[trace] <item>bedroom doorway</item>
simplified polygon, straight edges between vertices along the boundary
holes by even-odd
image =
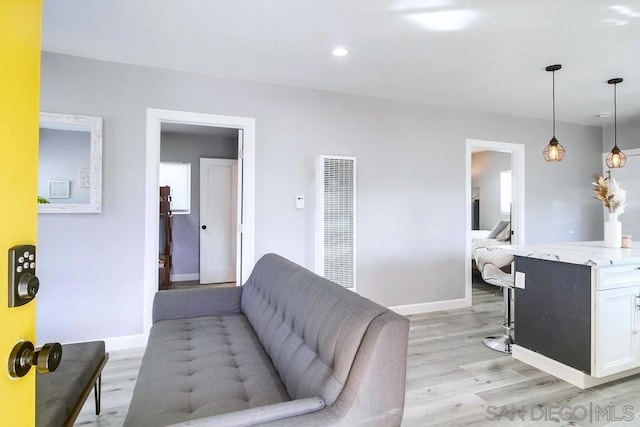
[[[241,222],[238,205],[241,184],[239,165],[243,135],[239,129],[176,123],[161,123],[160,187],[170,186],[164,192],[170,195],[168,206],[171,216],[160,212],[160,289],[180,289],[202,285],[217,285],[235,286],[239,269],[237,261],[242,261],[237,253],[238,227]],[[209,164],[225,166],[216,167]]]
[[[237,157],[238,162],[237,207],[238,221],[237,233],[235,281],[238,285],[244,283],[248,278],[255,263],[255,119],[251,118],[148,108],[147,115],[146,166],[145,201],[145,247],[144,302],[144,330],[146,335],[151,327],[153,298],[158,286],[159,215],[159,167],[161,155],[161,130],[168,125],[183,125],[230,129],[238,135]]]
[[[482,246],[502,244],[523,244],[525,240],[524,231],[525,216],[524,169],[525,145],[502,142],[466,139],[466,253],[465,257],[466,269],[466,277],[465,297],[469,305],[472,305],[473,259],[474,239]],[[481,163],[486,170],[483,177],[474,168],[474,156],[476,160],[476,169]]]

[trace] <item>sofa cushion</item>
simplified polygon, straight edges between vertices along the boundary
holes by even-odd
[[[225,315],[159,321],[153,325],[135,388],[133,398],[125,424],[129,426],[159,426],[286,401],[290,399],[269,358],[263,349],[244,315]]]
[[[267,254],[258,261],[250,277],[243,287],[241,307],[275,366],[291,398],[298,399],[319,396],[329,405],[333,404],[344,387],[358,349],[365,333],[372,320],[384,313],[386,309],[307,270],[275,254]]]

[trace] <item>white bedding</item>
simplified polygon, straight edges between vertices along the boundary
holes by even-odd
[[[506,241],[498,241],[496,238],[492,239],[486,237],[490,234],[490,230],[471,230],[471,241],[472,239],[471,250],[472,258],[475,259],[475,252],[477,248],[484,247],[489,247],[501,245],[506,245],[510,243]]]

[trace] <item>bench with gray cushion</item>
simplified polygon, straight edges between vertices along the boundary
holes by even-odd
[[[94,389],[96,415],[100,414],[101,373],[108,359],[108,355],[105,351],[105,345],[104,340],[62,345],[62,356],[59,367],[53,372],[44,374],[36,373],[36,426],[48,427],[67,426],[72,426],[90,393]]]
[[[399,425],[403,414],[409,320],[276,255],[268,254],[259,260],[246,284],[241,287],[174,290],[157,292],[154,301],[153,324],[125,424],[134,427],[175,425],[186,426],[206,425],[225,426],[255,425],[300,426],[342,425],[390,426]]]

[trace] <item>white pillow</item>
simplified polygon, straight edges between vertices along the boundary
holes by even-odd
[[[511,234],[511,228],[510,224],[506,224],[508,225],[496,236],[496,240],[501,241],[506,241],[510,240]]]
[[[501,220],[503,221],[498,221],[490,231],[488,236],[486,237],[492,239],[497,238],[497,236],[500,232],[504,230],[510,222],[506,220]]]

